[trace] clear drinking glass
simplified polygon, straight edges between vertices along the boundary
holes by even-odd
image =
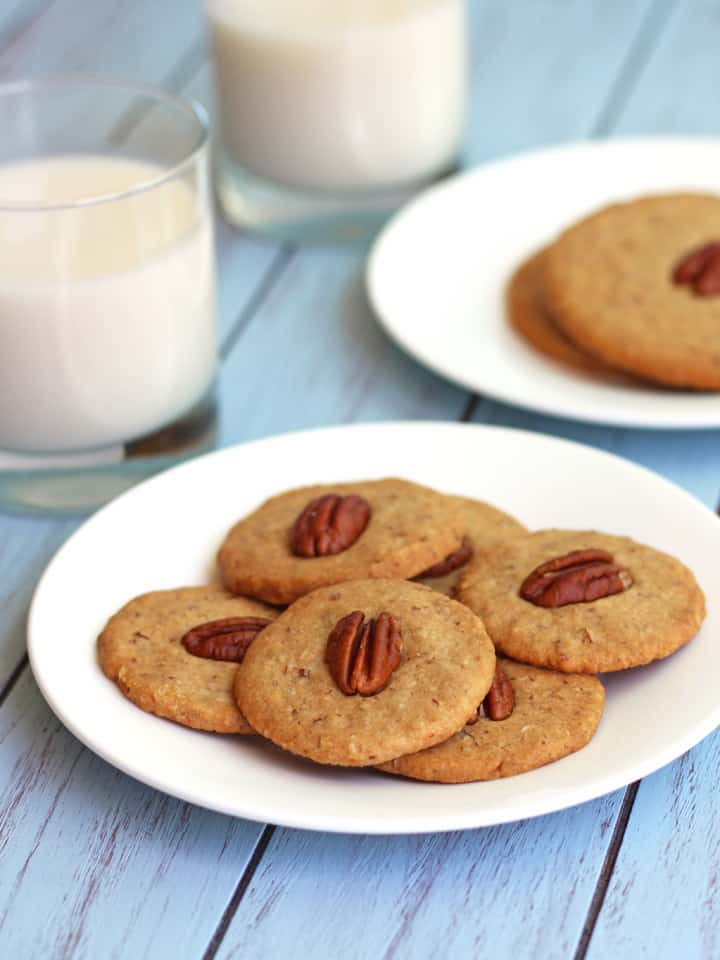
[[[213,444],[215,418],[214,383],[217,362],[214,253],[208,178],[208,130],[204,113],[196,105],[161,91],[92,80],[66,79],[0,85],[0,364],[0,507],[47,511],[83,510],[96,506],[143,477]]]
[[[466,103],[466,0],[267,0],[206,0],[216,79],[219,143],[216,173],[218,194],[225,217],[234,223],[294,239],[342,239],[369,235],[396,206],[423,186],[456,168],[464,130]]]

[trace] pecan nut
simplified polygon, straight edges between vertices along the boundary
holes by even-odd
[[[689,285],[697,295],[705,296],[720,293],[720,242],[711,242],[692,250],[677,263],[673,271],[672,278],[676,285]]]
[[[234,617],[205,622],[193,627],[184,634],[181,641],[186,650],[192,655],[208,659],[238,662],[242,662],[246,652],[259,632],[272,622],[269,618],[249,617]]]
[[[365,499],[357,495],[342,496],[335,494],[327,494],[308,503],[295,521],[291,535],[291,549],[294,555],[305,558],[333,555],[343,552],[355,543],[367,527],[370,517],[370,506]]]
[[[421,573],[417,575],[414,579],[441,577],[463,566],[472,557],[473,549],[469,540],[465,537],[462,542],[460,547],[442,560],[429,567]]]
[[[346,695],[358,694],[368,696],[377,693],[385,687],[401,661],[402,640],[399,622],[391,613],[381,612],[377,618],[366,620],[362,611],[355,611],[340,619],[329,635],[326,651],[326,664],[337,686]]]
[[[600,549],[579,549],[541,564],[527,576],[520,588],[519,595],[524,599],[538,606],[552,608],[575,603],[589,602],[619,593],[629,588],[633,582],[630,572],[615,564],[611,553]]]
[[[466,721],[466,725],[474,725],[483,715],[489,719],[495,721],[505,720],[511,715],[514,709],[515,701],[514,691],[511,681],[501,666],[497,663],[492,684],[482,703],[474,715]]]

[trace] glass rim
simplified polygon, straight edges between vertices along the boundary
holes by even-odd
[[[185,168],[193,164],[208,144],[209,138],[209,123],[207,111],[196,99],[149,84],[138,84],[121,80],[88,77],[80,75],[64,75],[57,77],[46,77],[4,82],[0,83],[0,103],[8,96],[36,92],[44,89],[57,92],[59,88],[83,87],[121,91],[154,100],[179,109],[197,123],[198,133],[192,145],[178,161],[163,167],[158,175],[120,191],[63,202],[13,202],[6,199],[0,194],[0,210],[7,212],[34,212],[68,210],[97,206],[121,200],[150,191],[172,180]]]

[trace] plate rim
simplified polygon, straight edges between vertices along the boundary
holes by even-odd
[[[507,812],[484,808],[452,813],[391,816],[379,823],[375,818],[324,814],[322,825],[310,814],[265,818],[251,805],[243,808],[242,802],[230,805],[208,799],[192,789],[171,789],[153,774],[138,770],[138,765],[120,758],[66,714],[40,664],[36,624],[45,586],[76,541],[84,536],[87,527],[116,508],[116,504],[132,499],[139,491],[167,483],[168,476],[204,467],[207,463],[263,446],[274,446],[289,438],[301,439],[308,435],[354,432],[439,430],[459,433],[509,435],[523,442],[557,445],[590,453],[658,482],[687,501],[695,509],[700,508],[714,524],[720,524],[720,518],[693,494],[661,474],[617,454],[581,442],[534,431],[498,425],[450,421],[400,420],[355,423],[287,432],[225,447],[177,465],[127,490],[86,519],[57,549],[45,567],[34,589],[27,619],[27,644],[31,671],[45,701],[62,724],[90,751],[135,780],[167,795],[209,810],[259,823],[319,832],[378,835],[401,835],[474,829],[530,819],[570,808],[604,796],[662,768],[699,743],[720,725],[720,702],[690,731],[672,741],[670,746],[642,763],[625,764],[591,783],[544,790],[542,799],[531,793]],[[409,788],[441,789],[442,785],[420,783],[409,779],[404,785]]]
[[[442,193],[464,189],[468,182],[491,175],[497,170],[573,153],[660,148],[666,145],[673,148],[708,148],[720,150],[720,136],[648,134],[562,141],[505,154],[461,171],[425,189],[395,212],[376,235],[367,254],[363,275],[364,289],[376,321],[385,334],[404,352],[415,361],[450,383],[508,405],[512,408],[584,423],[635,429],[670,430],[699,430],[720,427],[720,393],[687,391],[689,395],[706,396],[712,400],[717,399],[717,409],[691,414],[681,412],[670,419],[646,414],[642,416],[603,416],[601,411],[589,409],[576,413],[563,406],[561,402],[554,403],[546,399],[530,402],[500,388],[487,389],[463,374],[449,371],[447,365],[439,362],[429,349],[418,347],[413,338],[393,323],[381,306],[377,278],[381,269],[385,243],[403,221]]]

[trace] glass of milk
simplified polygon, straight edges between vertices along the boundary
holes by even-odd
[[[91,80],[42,80],[0,85],[0,339],[0,508],[81,512],[98,505],[142,477],[212,444],[214,425],[213,387],[217,360],[213,237],[208,182],[208,135],[206,119],[198,106],[160,91]]]
[[[335,239],[365,235],[377,228],[388,213],[418,189],[456,168],[464,129],[466,98],[466,0],[206,0],[211,45],[214,56],[219,129],[217,189],[224,214],[231,222],[294,239]]]

